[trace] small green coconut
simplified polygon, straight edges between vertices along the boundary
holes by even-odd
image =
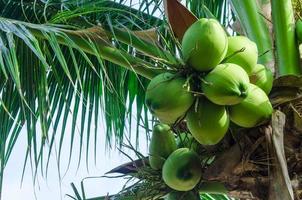
[[[207,145],[214,145],[218,143],[223,138],[227,131],[229,126],[229,117],[224,106],[218,105],[211,102],[204,98],[203,99],[199,99],[197,108],[192,107],[189,111],[186,118],[188,128],[193,136],[200,144]]]
[[[204,80],[202,83],[202,89],[206,97],[211,101],[216,104],[221,105],[234,105],[240,103],[247,95],[249,82],[249,78],[247,73],[239,66],[235,64],[229,63],[219,65],[206,76],[205,75]]]
[[[162,73],[151,80],[151,81],[147,88],[146,95],[146,104],[153,115],[157,116],[162,123],[171,124],[175,123],[179,119],[185,114],[192,104],[194,100],[193,94],[188,91],[186,85],[186,79],[175,75],[170,73]]]
[[[174,192],[170,192],[165,199],[168,200],[200,200],[199,194],[197,193],[192,192],[194,191],[184,192],[180,192],[172,191]]]
[[[252,73],[252,75],[250,75],[250,82],[256,85],[262,89],[266,94],[269,94],[272,88],[273,84],[273,78],[274,80],[273,74],[270,69],[266,68],[264,65],[258,64],[257,64],[254,69]]]
[[[170,126],[169,126],[165,124],[158,124],[153,127],[153,131],[149,148],[149,161],[151,168],[155,169],[156,170],[162,169],[162,167],[165,161],[171,153],[175,151],[177,148],[177,146],[173,131],[171,130]]]
[[[182,52],[185,62],[189,64],[193,68],[199,71],[208,71],[212,69],[221,62],[224,58],[227,52],[228,44],[227,36],[223,28],[217,20],[211,19],[202,18],[191,25],[185,33],[182,42]]]
[[[177,191],[189,191],[193,189],[199,182],[201,178],[201,164],[198,156],[195,152],[190,150],[187,148],[180,148],[173,152],[168,158],[164,164],[162,171],[162,176],[165,183],[171,188]]]
[[[249,75],[252,73],[253,69],[257,63],[258,57],[258,52],[257,45],[246,37],[242,36],[234,36],[232,37],[228,37],[228,49],[226,57],[227,58],[226,62],[236,64],[242,67]]]
[[[270,119],[273,109],[268,97],[264,91],[256,85],[251,84],[250,83],[248,96],[239,104],[232,106],[229,107],[229,113],[231,121],[238,125],[242,127],[249,128],[255,127],[255,126],[259,125],[269,119]]]

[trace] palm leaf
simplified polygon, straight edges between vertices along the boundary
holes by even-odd
[[[26,159],[31,158],[36,169],[45,160],[43,156],[45,151],[48,151],[45,165],[48,170],[50,156],[53,150],[54,144],[58,139],[59,145],[58,153],[60,158],[62,146],[66,137],[65,129],[68,117],[72,115],[72,128],[70,144],[70,159],[73,151],[73,141],[78,129],[80,134],[80,146],[90,146],[90,138],[96,138],[97,128],[93,137],[90,129],[93,122],[95,127],[99,125],[98,115],[99,111],[103,111],[105,115],[105,121],[107,125],[107,137],[109,143],[114,134],[117,139],[115,144],[118,145],[123,138],[127,118],[132,118],[134,106],[137,106],[136,112],[138,117],[147,110],[144,105],[144,89],[148,81],[137,74],[130,72],[128,69],[133,70],[150,78],[154,75],[155,66],[159,65],[157,60],[165,60],[160,56],[171,55],[153,44],[154,49],[151,53],[158,54],[146,57],[142,55],[137,55],[133,48],[127,48],[126,44],[121,50],[117,50],[114,43],[109,43],[89,37],[89,31],[73,34],[76,29],[70,26],[71,24],[56,26],[41,23],[62,11],[59,5],[54,4],[45,6],[42,1],[33,1],[36,6],[30,7],[15,1],[1,2],[1,15],[0,24],[1,36],[0,83],[2,127],[1,134],[3,139],[1,145],[1,175],[23,125],[26,127],[29,147]],[[141,45],[145,45],[145,41],[127,31],[124,35],[120,30],[120,35],[125,38],[130,45],[136,46],[136,42],[128,42],[135,40]],[[50,6],[52,12],[46,14],[40,9],[49,9]],[[77,126],[76,119],[81,115],[81,124]],[[113,35],[117,36],[119,29],[114,28]],[[145,115],[144,123],[148,123],[148,115]],[[137,132],[141,121],[141,117],[137,124]],[[120,68],[121,65],[128,66],[127,69]],[[95,142],[94,154],[96,154],[96,140]],[[49,146],[48,150],[45,149],[45,143]],[[70,9],[72,5],[63,5]],[[144,23],[153,20],[153,16]],[[132,87],[126,85],[136,85],[136,89]],[[95,121],[92,120],[95,111]],[[131,25],[124,25],[124,29]],[[81,160],[81,152],[78,159]],[[26,23],[26,21],[37,23]]]

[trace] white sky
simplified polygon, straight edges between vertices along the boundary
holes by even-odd
[[[98,137],[97,164],[94,164],[93,139],[91,139],[91,143],[89,157],[89,173],[87,170],[85,162],[85,150],[83,153],[82,162],[79,169],[77,171],[77,167],[79,148],[79,137],[75,137],[73,157],[70,168],[60,184],[57,168],[55,154],[53,153],[50,168],[49,166],[48,178],[43,178],[39,172],[38,182],[34,187],[33,184],[32,174],[29,164],[26,169],[25,176],[21,187],[21,182],[22,172],[27,144],[26,131],[22,130],[21,135],[10,158],[5,170],[3,194],[3,200],[48,200],[71,199],[65,195],[67,194],[74,195],[70,183],[74,183],[78,189],[83,178],[94,176],[102,176],[106,172],[124,163],[129,162],[128,158],[121,154],[117,150],[105,151],[105,134],[102,122],[100,119],[100,124]],[[98,178],[85,180],[84,184],[87,198],[106,195],[107,193],[114,194],[121,190],[126,180],[124,179],[118,179]],[[70,137],[66,137],[62,151],[63,153],[61,161],[61,173],[64,173],[68,162]],[[145,156],[147,153],[145,134],[143,132],[140,141],[140,150]],[[71,118],[69,118],[67,123],[66,134],[70,136],[71,125]],[[133,152],[128,151],[127,153],[133,157],[135,156]],[[95,132],[92,128],[90,132]],[[60,194],[60,188],[62,192]]]

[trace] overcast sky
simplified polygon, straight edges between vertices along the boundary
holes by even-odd
[[[51,155],[52,163],[49,168],[48,177],[44,178],[39,174],[37,184],[33,186],[32,174],[29,164],[26,169],[25,176],[21,187],[21,180],[27,142],[26,133],[25,129],[21,132],[21,136],[16,144],[15,148],[6,167],[5,172],[3,194],[3,200],[32,200],[36,198],[38,200],[48,200],[71,199],[65,195],[68,194],[74,195],[70,185],[73,181],[76,185],[80,187],[81,179],[92,176],[102,176],[106,172],[119,165],[130,161],[124,155],[120,154],[117,150],[105,151],[105,137],[104,129],[100,120],[97,155],[97,163],[95,166],[94,161],[93,144],[91,141],[91,150],[89,156],[89,173],[87,170],[85,162],[85,155],[82,159],[82,163],[77,171],[77,166],[79,147],[79,137],[76,137],[74,144],[74,154],[71,166],[67,173],[60,184],[56,162],[55,154]],[[108,193],[113,194],[121,190],[125,182],[125,179],[118,179],[98,178],[85,180],[84,184],[87,197],[93,197],[107,194]],[[64,173],[68,162],[68,159],[70,138],[68,136],[65,140],[67,144],[63,145],[62,168],[62,173]],[[146,155],[146,140],[143,133],[140,142],[140,151]],[[66,133],[70,133],[70,126],[67,126]],[[133,156],[134,156],[134,152],[127,152]],[[71,124],[71,118],[68,124]]]

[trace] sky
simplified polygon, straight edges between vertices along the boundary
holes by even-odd
[[[6,167],[4,177],[3,200],[48,200],[71,199],[65,194],[74,195],[70,184],[73,183],[79,188],[82,180],[87,177],[101,176],[110,170],[122,164],[130,161],[127,157],[117,151],[119,150],[105,150],[105,135],[103,126],[100,120],[99,134],[98,135],[97,163],[94,165],[94,158],[93,145],[91,145],[91,150],[89,154],[89,163],[88,172],[85,162],[86,156],[83,157],[79,170],[77,167],[79,148],[79,137],[76,137],[74,144],[74,155],[69,170],[63,178],[60,184],[56,162],[56,157],[54,153],[52,154],[51,159],[52,164],[50,165],[47,178],[40,175],[39,174],[37,183],[33,185],[32,173],[31,170],[30,165],[27,166],[24,178],[21,185],[22,172],[27,144],[26,130],[22,130],[21,135],[17,142],[14,150]],[[93,178],[84,180],[84,186],[87,197],[95,197],[110,194],[114,194],[120,191],[124,185],[126,181],[125,179]],[[70,140],[67,136],[65,145],[63,145],[63,152],[61,168],[62,168],[61,173],[64,174],[68,162],[69,154],[69,144]],[[147,147],[146,140],[143,133],[140,142],[140,150],[145,156],[147,153]],[[67,125],[66,133],[70,133],[71,127]],[[127,151],[127,154],[135,156],[132,151]],[[70,125],[72,119],[70,118],[67,124]]]

